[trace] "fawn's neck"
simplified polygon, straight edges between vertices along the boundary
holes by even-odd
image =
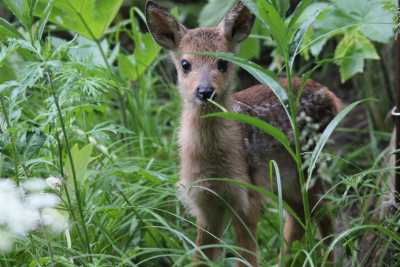
[[[226,132],[233,127],[233,123],[217,117],[205,117],[206,115],[214,112],[218,112],[217,108],[213,106],[203,106],[193,109],[192,107],[183,105],[181,120],[181,127],[180,144],[182,148],[186,147],[190,147],[194,150],[193,153],[211,153],[214,148],[223,149],[223,145],[225,144],[224,139],[230,139]],[[230,111],[230,101],[228,101],[224,106]]]
[[[240,126],[237,122],[230,121],[220,118],[204,118],[205,113],[184,107],[182,112],[180,133],[179,137],[181,166],[181,176],[185,179],[191,179],[201,177],[236,177],[245,175],[245,158],[243,144],[242,132]],[[230,111],[230,104],[224,106]]]

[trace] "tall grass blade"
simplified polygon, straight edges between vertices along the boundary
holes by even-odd
[[[217,52],[212,53],[211,51],[206,53],[199,53],[202,54],[212,56],[222,59],[226,60],[235,64],[245,70],[250,74],[258,81],[262,84],[269,87],[273,92],[278,99],[286,113],[291,123],[292,129],[294,129],[294,124],[291,117],[288,107],[288,95],[286,91],[276,80],[273,74],[259,65],[253,62],[238,57],[231,53]]]
[[[310,163],[310,165],[308,169],[308,178],[306,184],[306,189],[310,188],[311,178],[312,174],[314,170],[319,157],[322,151],[329,139],[333,132],[339,124],[355,107],[364,102],[371,99],[363,99],[365,100],[360,100],[353,103],[345,108],[335,116],[335,117],[328,125],[323,132],[318,141],[315,147],[311,156]]]
[[[279,167],[276,161],[273,160],[269,162],[270,176],[271,177],[273,177],[273,171],[275,172],[276,180],[276,185],[278,193],[278,203],[279,225],[279,232],[280,252],[279,263],[279,267],[283,267],[284,265],[284,248],[285,244],[284,235],[284,219],[283,206],[283,202],[282,183],[279,168]]]
[[[281,143],[291,156],[295,159],[295,155],[291,147],[289,140],[285,134],[279,129],[274,127],[270,124],[257,118],[243,114],[231,112],[217,112],[219,113],[214,113],[204,116],[205,118],[218,117],[226,119],[240,122],[248,124],[256,127],[261,130],[265,133],[272,136],[274,138],[280,143]]]

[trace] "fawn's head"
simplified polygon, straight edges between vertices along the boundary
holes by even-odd
[[[188,29],[180,23],[163,8],[149,0],[146,5],[146,17],[149,30],[158,44],[172,52],[172,58],[177,69],[179,85],[183,99],[186,103],[196,106],[200,106],[212,98],[219,102],[223,102],[230,93],[230,83],[234,74],[234,67],[226,61],[208,56],[199,54],[199,52],[235,52],[240,42],[247,38],[254,23],[254,17],[245,5],[240,2],[228,13],[220,24],[216,27]]]

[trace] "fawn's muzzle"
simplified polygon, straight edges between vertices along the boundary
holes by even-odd
[[[203,102],[208,101],[206,100],[213,98],[215,94],[214,95],[215,90],[214,87],[210,86],[199,86],[196,90],[196,95],[197,99],[198,99]]]

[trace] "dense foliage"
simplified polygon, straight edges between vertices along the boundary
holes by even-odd
[[[0,176],[22,186],[35,178],[61,178],[61,187],[40,188],[58,196],[57,211],[69,220],[69,227],[54,235],[45,222],[25,233],[10,232],[9,220],[0,220],[0,240],[8,233],[8,240],[17,240],[12,247],[0,244],[6,251],[0,252],[0,266],[187,266],[196,248],[194,244],[195,225],[176,198],[174,185],[177,179],[177,153],[176,136],[180,100],[174,84],[174,72],[162,51],[146,31],[142,1],[129,2],[100,0],[1,0],[0,9],[5,18],[0,18]],[[335,119],[318,140],[318,145],[310,154],[310,161],[303,165],[298,134],[294,146],[277,129],[247,117],[224,113],[217,115],[254,124],[280,140],[297,160],[299,170],[305,170],[302,183],[305,188],[312,179],[317,165],[329,189],[323,197],[331,201],[331,215],[337,218],[337,231],[328,248],[321,243],[312,223],[307,224],[306,240],[295,245],[290,255],[306,266],[323,266],[329,251],[336,249],[338,266],[398,266],[400,239],[398,232],[400,216],[382,209],[385,197],[390,194],[392,167],[388,164],[390,127],[382,123],[393,99],[393,76],[391,67],[386,65],[385,52],[392,45],[396,26],[397,8],[395,0],[341,0],[315,1],[242,0],[257,16],[256,25],[250,38],[243,44],[238,58],[226,53],[213,55],[234,62],[251,75],[240,73],[245,79],[255,79],[270,86],[287,106],[287,111],[296,130],[296,99],[290,88],[283,88],[275,82],[277,75],[315,77],[345,96],[348,105]],[[282,204],[279,197],[270,192],[264,193],[272,201],[266,206],[259,229],[260,258],[262,266],[276,265],[282,246]],[[200,13],[198,21],[201,26],[215,25],[236,1],[209,0],[205,6],[178,5],[171,13],[193,25],[193,14]],[[216,266],[232,266],[238,250],[232,245],[233,235],[227,230],[227,242],[221,244],[229,256]],[[350,114],[348,126],[363,121],[362,129],[343,126],[333,146],[326,149],[334,130]],[[357,92],[351,96],[339,90],[337,84],[346,81],[344,87]],[[376,101],[355,101],[361,98],[380,96]],[[371,93],[372,85],[379,86],[379,92]],[[371,239],[367,233],[379,233]],[[366,240],[374,240],[365,248]]]

